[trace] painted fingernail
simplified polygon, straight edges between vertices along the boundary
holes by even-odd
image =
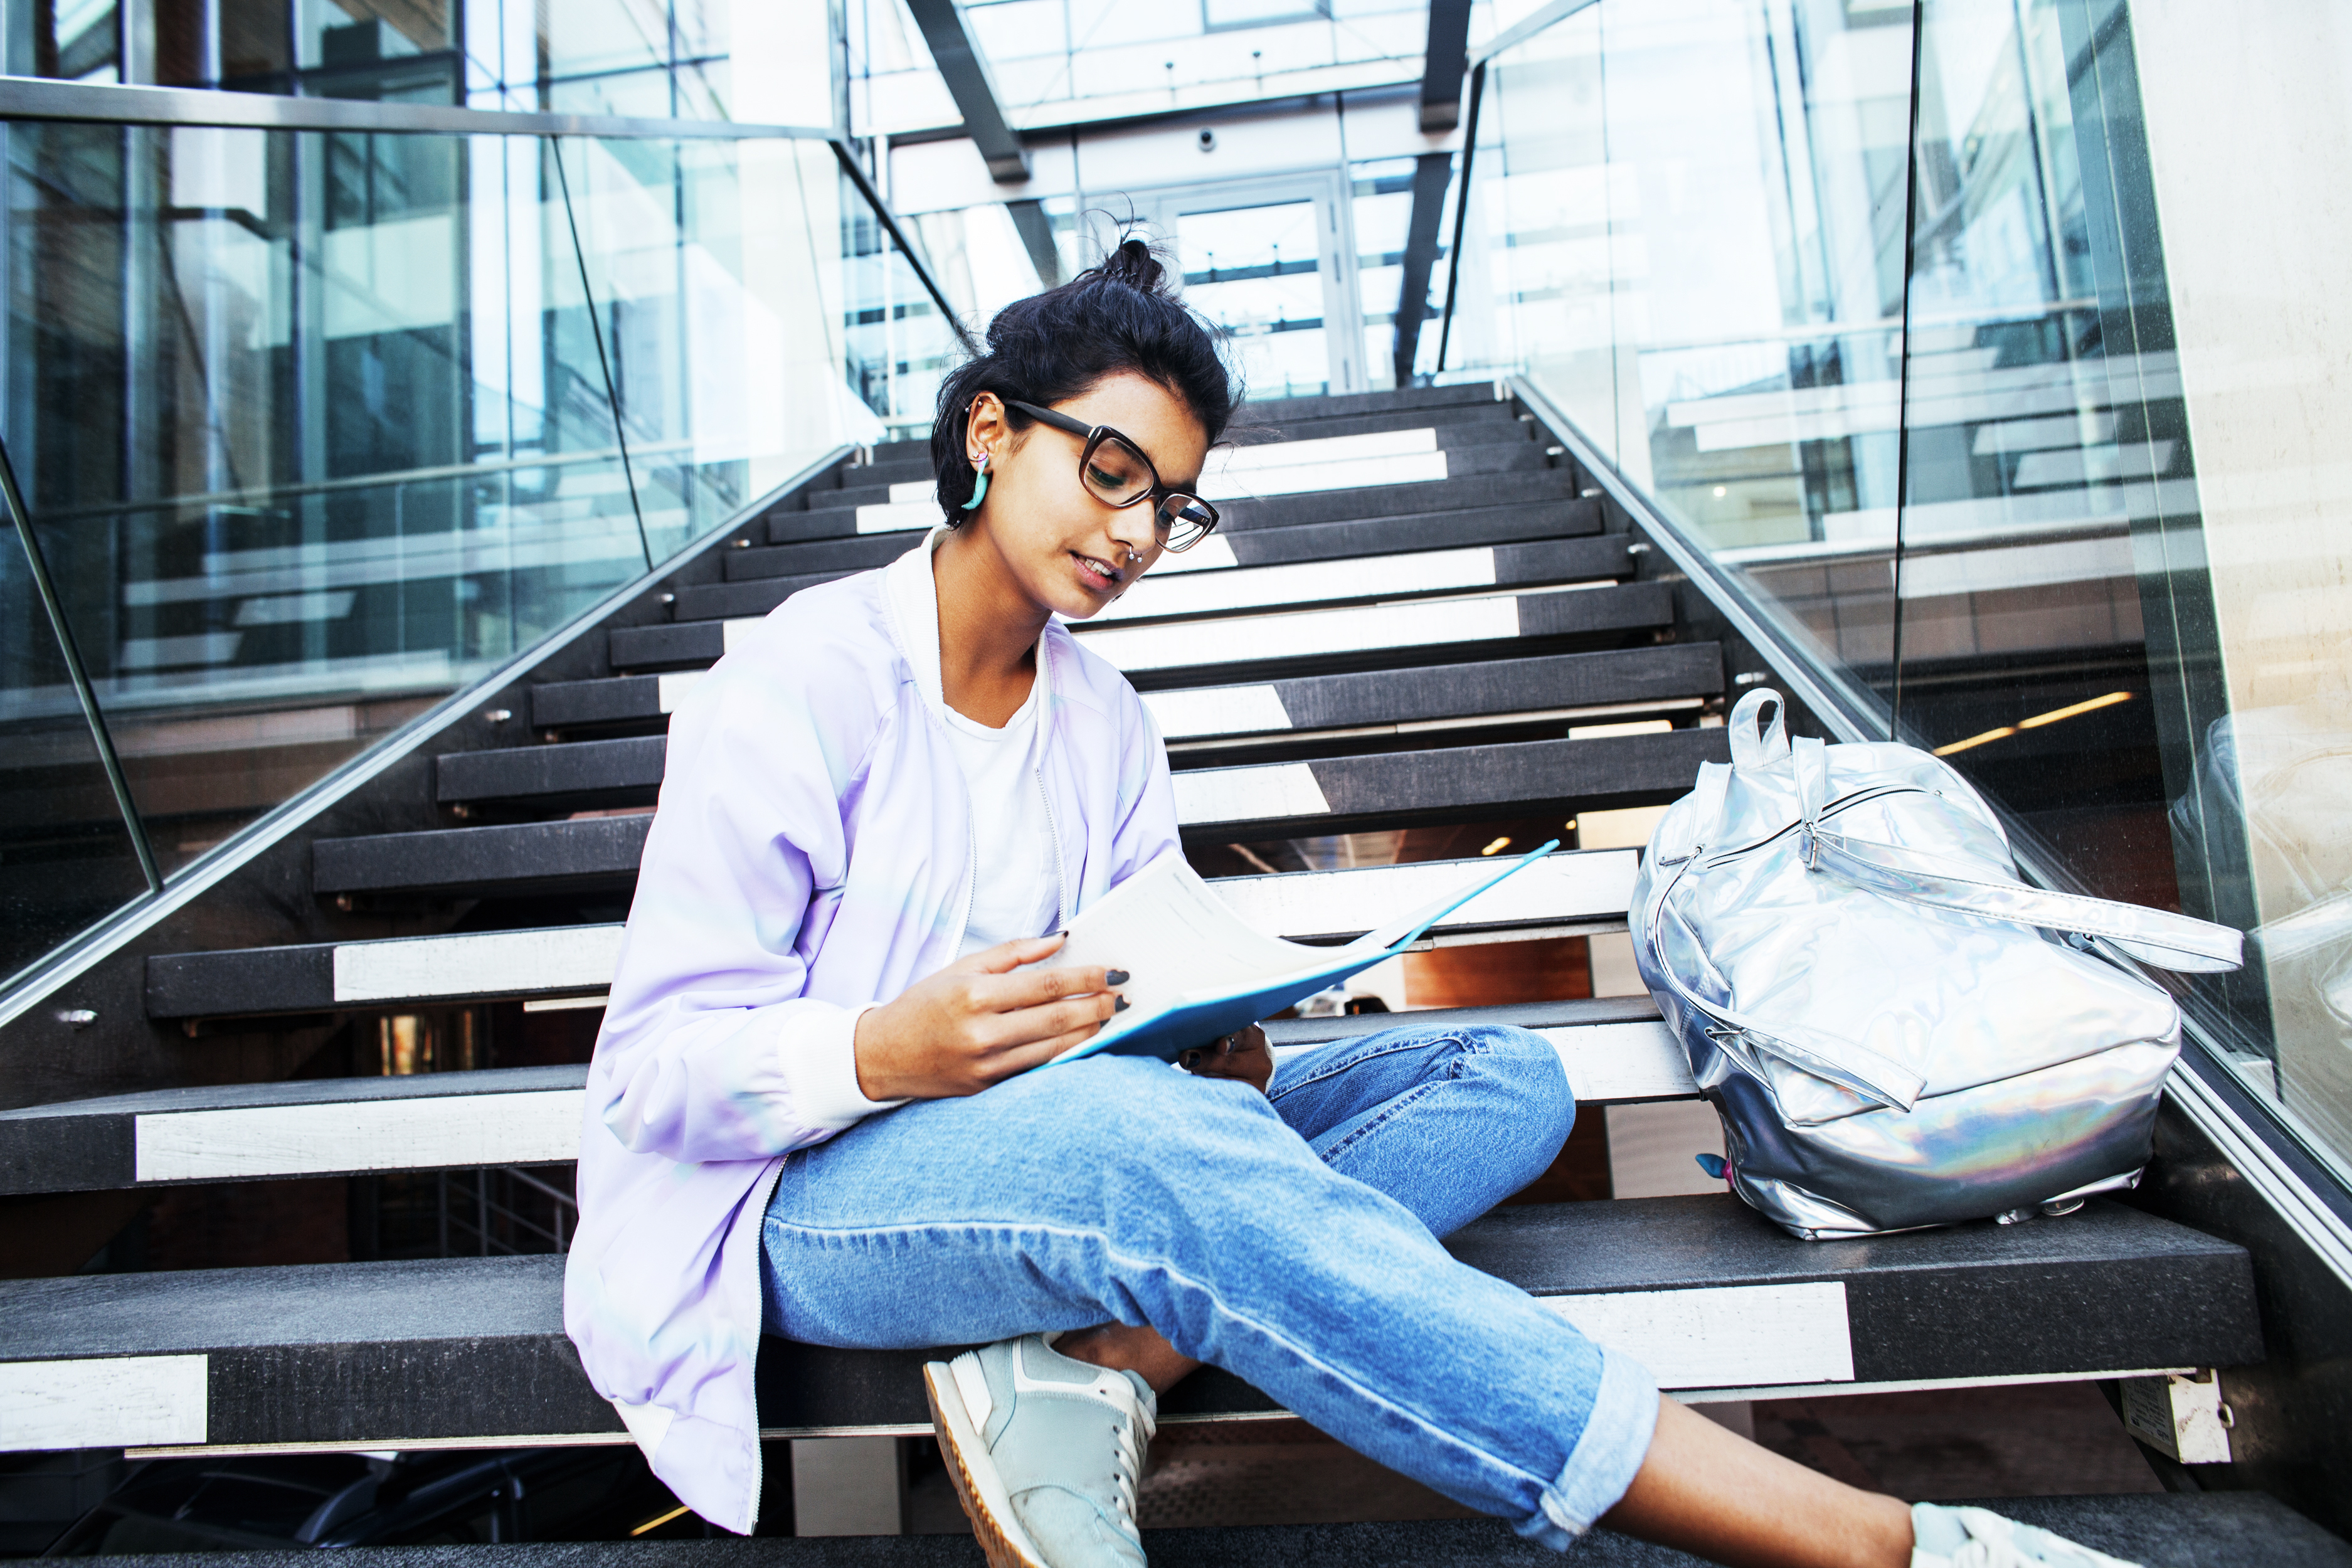
[[[1115,998],[1114,1014],[1127,1010],[1130,1004],[1122,996]]]
[[[1110,969],[1106,971],[1106,984],[1112,986],[1123,985],[1130,980],[1129,973],[1120,969]]]

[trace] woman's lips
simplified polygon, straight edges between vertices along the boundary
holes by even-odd
[[[1073,552],[1073,557],[1078,563],[1081,580],[1099,592],[1108,592],[1117,588],[1121,581],[1121,574],[1100,560]]]

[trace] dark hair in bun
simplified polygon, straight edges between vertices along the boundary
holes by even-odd
[[[940,501],[950,526],[971,515],[960,510],[974,490],[975,472],[966,459],[965,424],[971,404],[983,392],[1048,407],[1085,393],[1110,374],[1133,371],[1159,384],[1183,401],[1214,443],[1225,431],[1236,401],[1230,373],[1217,352],[1216,331],[1172,293],[1161,260],[1143,240],[1128,237],[1095,266],[1064,285],[1003,307],[987,328],[987,352],[958,367],[942,382],[930,443]],[[1015,430],[1032,422],[1018,410],[1007,410]]]

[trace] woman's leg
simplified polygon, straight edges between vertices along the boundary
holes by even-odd
[[[1396,1027],[1326,1045],[1283,1059],[1267,1093],[1276,1110],[1331,1169],[1381,1191],[1413,1212],[1434,1236],[1446,1236],[1537,1179],[1556,1159],[1574,1122],[1577,1104],[1557,1052],[1543,1037],[1511,1026],[1415,1026],[1408,1019]]]
[[[1534,1180],[1555,1160],[1573,1123],[1576,1104],[1557,1052],[1542,1037],[1515,1026],[1478,1025],[1433,1029],[1409,1024],[1286,1056],[1267,1090],[1274,1108],[1330,1168],[1382,1192],[1410,1210],[1436,1236],[1448,1235]],[[1163,1393],[1197,1366],[1150,1329],[1109,1323],[1068,1337],[1057,1347],[1066,1354],[1105,1367],[1133,1371]]]
[[[918,1103],[876,1118],[787,1162],[767,1214],[764,1236],[772,1329],[804,1342],[882,1348],[969,1343],[1110,1322],[1155,1328],[1179,1354],[1226,1367],[1358,1450],[1559,1546],[1618,1500],[1641,1466],[1659,1415],[1655,1387],[1636,1363],[1604,1352],[1526,1294],[1451,1258],[1412,1210],[1328,1167],[1247,1084],[1191,1079],[1155,1062],[1098,1058],[1024,1076],[971,1099]]]

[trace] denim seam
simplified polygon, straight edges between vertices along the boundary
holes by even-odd
[[[1436,1439],[1504,1473],[1536,1485],[1539,1497],[1551,1489],[1555,1481],[1481,1449],[1433,1423],[1425,1415],[1379,1394],[1267,1325],[1234,1309],[1215,1289],[1160,1260],[1144,1258],[1122,1252],[1102,1233],[1032,1224],[1011,1225],[1001,1222],[934,1222],[927,1225],[836,1228],[807,1226],[765,1215],[764,1226],[813,1236],[879,1238],[897,1236],[913,1237],[942,1229],[993,1231],[1011,1239],[1026,1233],[1060,1237],[1099,1247],[1106,1258],[1129,1267],[1146,1267],[1161,1271],[1184,1288],[1200,1294],[1230,1321],[1286,1349],[1297,1359],[1371,1404],[1405,1419]]]
[[[1450,1043],[1462,1051],[1487,1055],[1489,1047],[1457,1032],[1428,1036],[1416,1036],[1402,1038],[1392,1045],[1349,1054],[1320,1068],[1315,1074],[1296,1083],[1284,1085],[1278,1092],[1269,1095],[1269,1100],[1278,1100],[1302,1088],[1326,1080],[1377,1058],[1403,1051],[1425,1049],[1436,1045]]]

